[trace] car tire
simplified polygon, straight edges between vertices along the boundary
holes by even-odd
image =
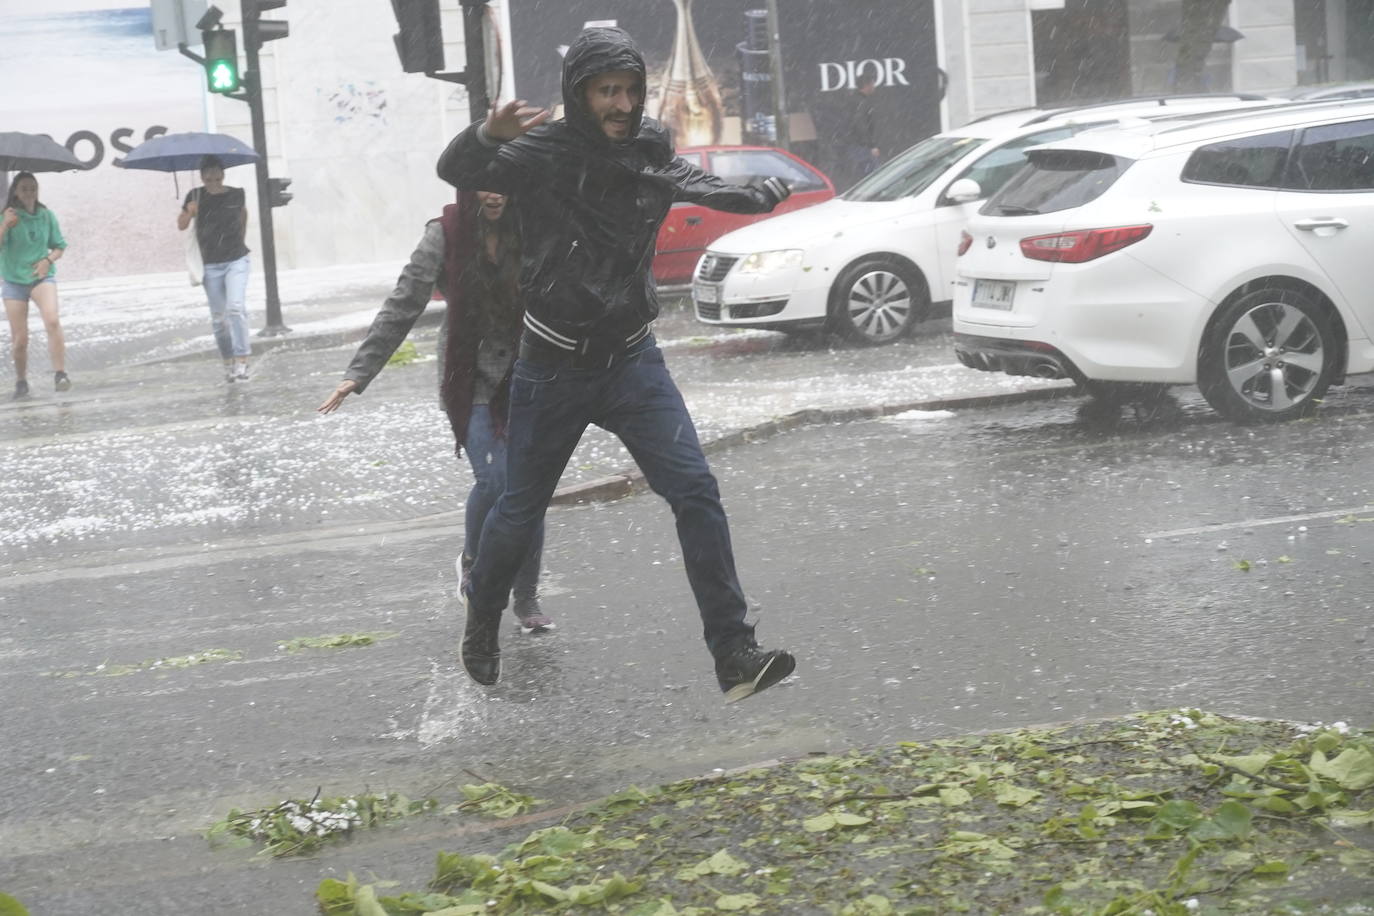
[[[885,258],[867,258],[851,265],[843,271],[831,289],[828,329],[850,341],[863,346],[874,346],[892,343],[908,333],[915,324],[927,316],[930,306],[930,298],[924,279],[909,266]]]
[[[1268,286],[1245,293],[1224,305],[1208,330],[1199,351],[1198,384],[1203,396],[1217,412],[1234,421],[1286,421],[1309,414],[1324,396],[1335,375],[1339,361],[1339,341],[1328,310],[1305,292],[1279,286]]]

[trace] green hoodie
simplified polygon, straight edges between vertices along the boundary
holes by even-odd
[[[33,272],[33,265],[55,247],[65,249],[67,244],[61,234],[55,214],[45,206],[39,206],[32,215],[21,207],[14,207],[19,216],[19,222],[7,231],[0,246],[0,277],[10,283],[26,285],[36,282]],[[48,275],[56,277],[56,268],[55,264]]]

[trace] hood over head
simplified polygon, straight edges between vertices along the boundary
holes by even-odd
[[[587,108],[582,85],[591,77],[613,71],[635,71],[643,81],[647,76],[644,59],[627,32],[617,27],[594,27],[583,30],[571,44],[563,61],[562,90],[564,105],[564,115],[568,123],[580,131],[605,142],[610,142]],[[638,135],[644,114],[644,107],[642,103],[632,111],[629,139],[633,140]]]

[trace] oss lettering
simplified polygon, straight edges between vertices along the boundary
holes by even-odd
[[[105,156],[105,143],[97,133],[89,130],[78,130],[69,136],[64,145],[78,159],[83,169],[90,170],[100,165]],[[109,137],[109,144],[116,151],[127,154],[136,146],[127,141],[136,134],[132,128],[122,127],[112,131]],[[150,126],[144,133],[143,140],[147,140],[167,133],[169,128],[159,125]],[[78,152],[78,147],[84,143],[90,145],[92,149],[89,155],[84,157]]]

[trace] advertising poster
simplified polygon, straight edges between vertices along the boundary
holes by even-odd
[[[510,0],[510,32],[516,95],[543,106],[559,105],[562,55],[577,33],[587,25],[619,25],[633,36],[649,64],[647,112],[672,126],[679,146],[776,144],[771,56],[766,6],[761,0],[570,0],[557,4],[528,0]],[[844,150],[860,74],[871,73],[876,85],[870,101],[876,111],[877,141],[885,159],[938,130],[941,89],[932,0],[782,0],[779,4],[784,83],[793,151],[830,173],[838,188],[846,186]]]
[[[174,222],[180,205],[177,188],[184,192],[195,175],[129,171],[114,167],[114,161],[146,139],[163,133],[205,129],[201,69],[174,51],[156,51],[149,5],[131,0],[5,0],[0,11],[0,130],[44,134],[70,149],[84,165],[83,171],[37,173],[41,201],[56,213],[70,249],[59,270],[69,280],[178,270],[184,263]]]

